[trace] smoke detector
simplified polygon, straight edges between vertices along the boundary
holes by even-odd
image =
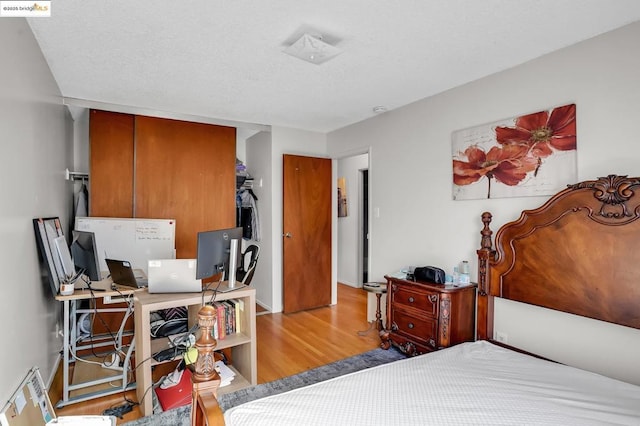
[[[299,39],[285,49],[284,52],[290,55],[314,64],[321,64],[329,60],[343,52],[341,50],[325,42],[320,35],[312,35],[308,33],[304,33]]]

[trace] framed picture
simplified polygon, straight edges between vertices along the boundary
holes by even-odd
[[[452,133],[453,181],[453,200],[551,195],[562,189],[565,185],[577,181],[577,165],[576,104],[570,104],[458,131]]]
[[[51,217],[47,218],[39,218],[33,219],[33,223],[41,268],[41,274],[44,281],[48,281],[54,296],[58,295],[61,282],[64,281],[65,275],[60,257],[57,253],[55,245],[55,239],[64,235],[60,221],[58,217]]]
[[[338,217],[344,217],[348,216],[347,202],[346,181],[345,177],[339,177],[337,186],[338,194]]]

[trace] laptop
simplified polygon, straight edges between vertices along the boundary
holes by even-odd
[[[196,278],[196,259],[164,259],[160,260],[148,260],[148,293],[171,293],[198,292],[202,291],[202,281]]]
[[[147,286],[148,282],[147,278],[144,277],[142,271],[136,270],[136,274],[131,266],[130,262],[126,261],[110,259],[105,259],[113,283],[123,286],[135,288],[142,288]]]

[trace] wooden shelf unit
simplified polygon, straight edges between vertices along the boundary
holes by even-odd
[[[152,358],[152,354],[169,347],[168,339],[150,339],[150,314],[154,311],[176,307],[185,306],[189,308],[190,325],[194,314],[202,306],[203,293],[150,294],[145,290],[136,293],[134,301],[134,308],[136,363],[136,390],[142,416],[152,415],[152,397],[151,392],[152,380],[151,367],[171,360],[159,362]],[[232,299],[241,299],[244,303],[244,310],[241,314],[241,332],[229,335],[222,339],[217,340],[216,350],[229,348],[231,352],[232,368],[236,375],[230,385],[220,388],[218,393],[222,394],[257,384],[257,358],[255,313],[255,288],[246,287],[233,291],[216,294],[215,300],[220,301]],[[212,301],[213,292],[207,290],[204,294],[204,303]]]

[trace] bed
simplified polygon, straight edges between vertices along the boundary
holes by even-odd
[[[226,425],[325,425],[492,424],[516,424],[581,425],[612,424],[640,425],[640,386],[534,356],[516,348],[505,347],[494,341],[494,305],[498,298],[534,305],[640,330],[640,202],[640,178],[611,175],[568,186],[537,209],[525,210],[518,219],[501,227],[493,238],[490,212],[482,213],[481,245],[478,255],[477,341],[361,371],[303,388],[239,405],[223,413]]]

